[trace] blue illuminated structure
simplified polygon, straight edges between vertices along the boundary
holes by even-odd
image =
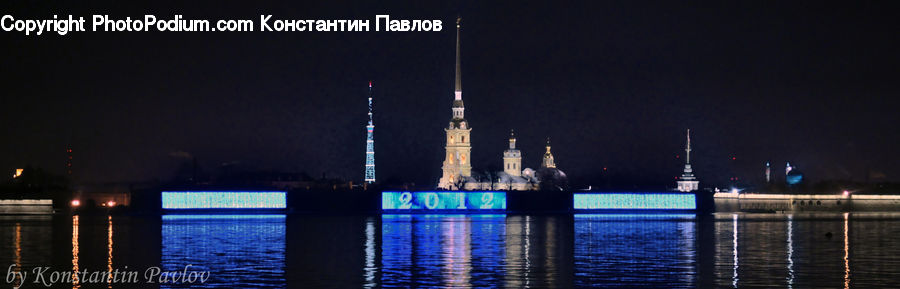
[[[614,213],[598,214],[594,213],[574,214],[576,222],[580,220],[599,221],[675,221],[691,221],[696,219],[697,214],[687,213],[670,213],[661,212],[657,213]]]
[[[691,193],[667,193],[573,193],[573,209],[576,210],[695,210],[697,207],[695,194]]]
[[[366,128],[367,132],[366,151],[365,176],[364,181],[367,183],[375,183],[375,170],[374,147],[374,135],[373,112],[372,82],[370,80],[369,84],[368,105],[368,122]]]
[[[287,215],[281,214],[258,214],[246,215],[240,214],[236,215],[206,214],[201,214],[197,215],[163,215],[162,218],[163,221],[183,221],[196,220],[200,221],[219,220],[242,220],[265,219],[285,219]]]
[[[223,192],[201,191],[187,191],[169,192],[165,191],[161,193],[162,203],[162,209],[169,210],[210,209],[286,209],[286,193],[277,191],[261,192]]]
[[[506,211],[506,192],[483,192],[439,192],[382,192],[382,210],[390,212],[414,212],[418,211],[423,212],[446,211],[454,212],[465,211]]]

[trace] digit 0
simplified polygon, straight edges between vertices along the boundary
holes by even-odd
[[[435,193],[427,193],[425,197],[425,204],[428,209],[435,209],[437,206],[439,202],[439,198],[437,194]]]

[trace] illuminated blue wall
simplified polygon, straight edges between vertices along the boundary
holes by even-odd
[[[162,208],[165,209],[286,209],[286,192],[207,192],[183,191],[181,192],[162,192]]]
[[[506,192],[382,192],[382,210],[410,211],[454,210],[506,210]]]
[[[616,209],[635,209],[639,210],[644,209],[673,209],[692,210],[696,209],[696,199],[694,194],[690,193],[575,193],[573,197],[573,208],[577,210],[593,210]]]

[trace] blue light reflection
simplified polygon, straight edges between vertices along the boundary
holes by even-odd
[[[183,271],[188,264],[192,266],[189,270],[210,272],[208,282],[201,284],[159,284],[164,288],[285,288],[285,234],[286,228],[284,215],[165,215],[162,219],[160,266],[163,271]]]
[[[695,216],[687,214],[631,215],[614,215],[592,214],[590,215],[576,215],[574,219],[575,234],[574,247],[575,287],[616,287],[663,288],[697,288],[698,279],[696,249],[696,225]]]
[[[422,287],[495,287],[503,282],[505,271],[504,267],[506,219],[504,215],[382,215],[382,274],[381,285],[385,287],[406,287],[412,284]]]

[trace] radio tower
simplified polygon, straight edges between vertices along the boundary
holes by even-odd
[[[369,82],[368,105],[368,123],[366,127],[367,132],[366,151],[365,178],[366,183],[375,183],[375,170],[374,147],[374,135],[373,112],[373,104],[372,81]]]
[[[71,147],[72,146],[67,146],[66,151],[67,155],[66,168],[66,172],[67,176],[71,179],[73,172],[72,164],[73,158],[73,151]]]

